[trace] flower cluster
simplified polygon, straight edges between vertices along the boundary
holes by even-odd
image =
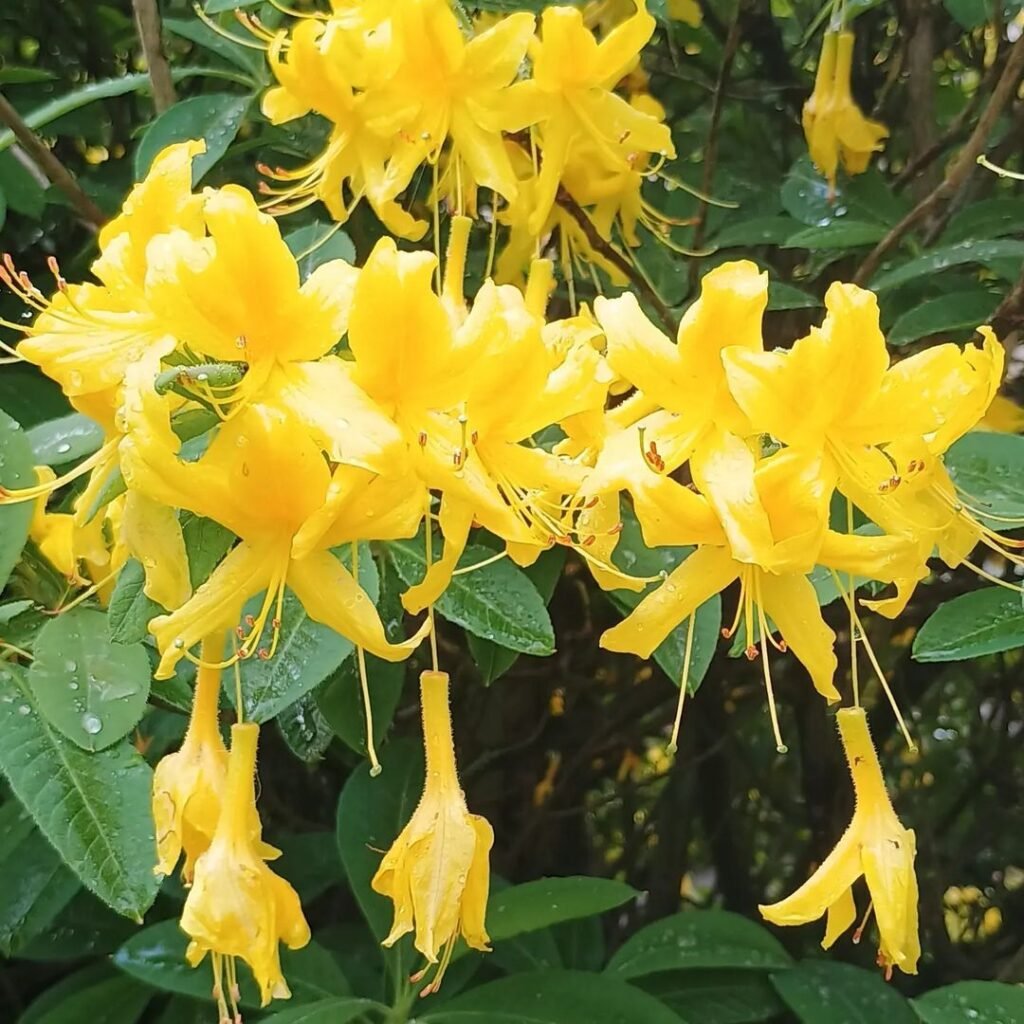
[[[264,43],[277,84],[263,96],[263,112],[275,125],[315,112],[330,121],[330,136],[324,151],[310,163],[291,169],[262,167],[272,210],[286,213],[320,199],[341,223],[364,198],[393,235],[415,240],[425,235],[429,221],[409,211],[420,170],[430,168],[428,208],[445,203],[457,214],[477,215],[479,190],[487,190],[491,221],[508,227],[508,241],[498,263],[498,280],[517,281],[545,239],[558,227],[563,267],[570,274],[574,262],[597,263],[617,278],[622,274],[593,248],[590,235],[636,247],[638,223],[666,235],[670,224],[642,198],[641,183],[675,153],[662,108],[647,92],[638,56],[656,28],[643,0],[592,4],[586,12],[571,6],[546,8],[538,24],[531,13],[481,17],[477,33],[467,39],[448,0],[409,0],[403,3],[334,3],[331,14],[304,16],[289,30],[270,32],[249,16],[242,19]],[[695,23],[700,13],[685,1],[676,5],[676,15]],[[613,90],[628,78],[630,98]],[[602,29],[600,41],[587,22]]]

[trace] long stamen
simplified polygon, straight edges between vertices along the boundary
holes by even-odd
[[[689,674],[690,674],[695,623],[697,611],[696,608],[690,615],[688,621],[684,655],[683,671],[680,683],[680,691],[677,703],[676,713],[671,736],[666,752],[670,755],[674,755],[678,749],[678,739],[684,703],[687,695]]]
[[[753,586],[757,591],[755,602],[759,618],[761,659],[763,663],[763,672],[768,700],[770,714],[777,752],[781,754],[788,753],[788,748],[782,739],[773,687],[770,670],[767,642],[769,631],[764,611],[760,600],[759,581],[756,576],[756,570],[751,570],[754,575]]]
[[[426,570],[429,574],[433,562],[433,550],[431,514],[431,496],[428,490],[426,500],[425,547]],[[432,662],[432,667],[435,672],[439,671],[439,662],[436,631],[436,622],[434,613],[433,602],[426,608],[430,625],[430,642]]]
[[[849,598],[848,605],[850,609],[849,624],[850,637],[851,679],[854,707],[860,707],[859,672],[857,645],[858,633],[856,619],[853,613],[854,599],[856,587],[855,577],[852,572],[847,574],[849,590]],[[853,534],[853,504],[847,497],[847,534]]]
[[[48,494],[90,472],[109,457],[116,448],[119,440],[113,439],[105,444],[96,452],[66,474],[31,487],[16,489],[9,489],[0,484],[0,505],[32,500]]]

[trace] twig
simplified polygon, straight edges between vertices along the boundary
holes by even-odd
[[[704,196],[710,195],[712,189],[718,150],[718,129],[724,104],[725,92],[741,37],[741,14],[744,6],[739,3],[730,26],[717,76],[703,161],[704,169],[702,191]],[[699,251],[703,246],[708,208],[708,203],[701,197],[698,204],[691,246],[694,251]],[[696,288],[699,277],[700,262],[699,257],[694,257],[689,268],[690,289]]]
[[[669,308],[651,285],[630,261],[614,246],[600,235],[589,216],[566,190],[562,189],[558,195],[558,202],[576,221],[584,233],[589,244],[627,277],[631,283],[647,300],[655,310],[670,336],[674,338],[678,327]]]
[[[88,223],[98,228],[105,223],[106,217],[89,196],[85,193],[72,175],[50,149],[25,123],[17,111],[0,92],[0,119],[11,131],[25,151],[52,184],[62,191],[82,218]]]
[[[1014,287],[1002,301],[991,318],[991,324],[998,337],[1002,339],[1012,332],[1020,330],[1024,325],[1024,273]]]
[[[162,23],[156,0],[132,0],[138,34],[147,65],[149,75],[152,85],[154,105],[158,114],[163,112],[177,101],[170,68],[162,47]]]
[[[1024,68],[1024,35],[1013,44],[1005,67],[974,130],[957,157],[951,164],[943,181],[896,225],[888,233],[867,256],[856,272],[854,282],[863,286],[871,279],[887,253],[895,247],[909,231],[927,218],[942,204],[953,198],[970,176],[1005,105],[1014,94]]]
[[[911,154],[913,158],[930,149],[935,140],[936,130],[934,114],[934,79],[933,68],[935,47],[934,26],[930,5],[932,0],[916,0],[910,5],[911,21],[907,27],[906,60],[908,73],[907,82],[907,96],[913,116],[910,120]],[[933,168],[914,185],[915,198],[921,199],[936,187],[938,179]]]

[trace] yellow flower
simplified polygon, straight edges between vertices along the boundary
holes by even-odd
[[[584,15],[588,26],[597,26],[605,34],[632,15],[636,8],[635,0],[593,0],[584,7]],[[702,12],[698,0],[668,0],[665,9],[669,19],[683,22],[693,27],[698,27],[702,22]]]
[[[435,977],[421,994],[438,990],[456,942],[461,935],[471,948],[486,951],[490,946],[484,922],[489,885],[489,854],[494,834],[486,819],[469,813],[457,774],[449,710],[447,674],[435,671],[421,673],[421,696],[427,772],[424,792],[416,811],[382,861],[371,883],[373,890],[391,899],[394,905],[394,924],[383,945],[388,946],[415,929],[415,947],[426,957],[429,966],[440,963]]]
[[[814,874],[794,893],[780,902],[758,908],[766,919],[778,925],[799,925],[815,920],[827,913],[826,932],[822,945],[828,949],[854,922],[857,915],[851,886],[862,874],[866,881],[880,932],[878,961],[889,977],[895,967],[908,974],[916,974],[920,950],[918,931],[918,892],[914,864],[916,851],[915,832],[904,828],[893,810],[862,707],[840,709],[836,717],[854,785],[856,804],[852,821],[840,841]]]
[[[391,82],[374,101],[383,110],[403,109],[411,113],[400,134],[402,140],[389,160],[383,198],[394,198],[409,185],[415,172],[424,161],[435,162],[447,140],[450,145],[436,201],[451,195],[455,212],[475,215],[477,188],[490,188],[510,202],[516,198],[517,182],[502,134],[506,129],[505,95],[524,59],[534,28],[534,16],[523,12],[505,16],[467,41],[449,4],[443,0],[408,0],[395,6],[392,23],[403,57]]]
[[[389,644],[376,609],[348,570],[328,550],[316,550],[299,559],[292,556],[292,540],[305,521],[323,506],[332,475],[322,452],[297,414],[286,405],[251,402],[222,425],[199,461],[187,462],[179,457],[181,442],[171,428],[168,403],[152,388],[156,369],[151,359],[130,368],[125,407],[126,435],[121,444],[121,465],[129,486],[164,506],[185,509],[218,521],[242,539],[189,601],[170,615],[158,616],[149,623],[162,655],[155,678],[169,678],[177,661],[208,632],[236,625],[245,600],[265,589],[263,605],[242,639],[239,655],[268,657],[274,652],[281,628],[281,605],[286,584],[293,590],[309,614],[372,653],[389,660],[403,660],[424,637],[427,623],[412,640]],[[259,647],[266,626],[271,628],[270,649]]]
[[[830,191],[834,191],[837,171],[840,162],[850,175],[866,171],[872,154],[882,150],[884,140],[889,134],[885,126],[864,116],[851,95],[851,66],[855,38],[852,32],[825,32],[813,93],[804,106],[802,117],[804,130],[812,161],[829,182]]]
[[[194,882],[182,911],[181,926],[191,939],[185,956],[194,968],[210,952],[215,981],[214,992],[220,1005],[222,1020],[238,1020],[235,957],[244,960],[253,971],[264,1006],[272,999],[291,996],[280,966],[279,943],[295,950],[307,944],[311,935],[294,888],[265,865],[257,837],[252,834],[251,824],[256,812],[254,781],[259,727],[252,723],[233,725],[222,807],[210,845],[195,864]],[[228,1016],[226,1003],[230,1003],[233,1013]]]
[[[46,510],[48,494],[43,492],[36,501],[30,528],[30,537],[36,544],[45,558],[72,583],[83,583],[79,573],[74,541],[74,518],[71,514],[50,512]],[[36,470],[37,482],[42,485],[50,483],[56,479],[54,472],[47,466],[37,466]]]
[[[825,296],[827,315],[823,324],[788,349],[762,352],[730,346],[722,354],[729,391],[752,424],[786,444],[807,451],[823,451],[830,473],[837,473],[839,489],[885,531],[919,539],[923,562],[937,545],[940,556],[952,566],[960,563],[980,539],[999,547],[999,540],[960,505],[940,458],[949,446],[980,419],[995,394],[1002,373],[1003,350],[989,328],[980,328],[985,340],[980,346],[939,345],[891,366],[880,324],[876,296],[853,285],[835,283]],[[913,579],[900,585],[898,598],[876,607],[888,614],[897,614],[913,591]],[[812,383],[829,381],[828,389]]]
[[[685,312],[675,345],[650,323],[632,294],[595,301],[595,313],[607,336],[607,360],[613,371],[637,387],[656,410],[609,436],[585,489],[596,494],[627,488],[642,493],[650,473],[670,473],[688,460],[694,483],[718,516],[736,560],[754,563],[766,561],[773,543],[768,522],[751,488],[755,456],[743,439],[753,432],[751,424],[733,399],[727,387],[721,352],[728,345],[752,352],[762,351],[761,320],[767,301],[767,277],[749,260],[722,264],[703,278],[700,298]]]
[[[650,155],[673,158],[675,154],[669,127],[610,91],[639,61],[639,53],[654,31],[655,23],[640,0],[635,13],[598,42],[585,23],[580,9],[564,6],[546,8],[541,19],[541,38],[530,45],[533,77],[512,86],[507,98],[509,126],[514,131],[538,124],[542,155],[535,208],[528,224],[534,236],[539,236],[554,203],[559,184],[573,149],[587,140],[600,152],[603,166],[635,168]]]

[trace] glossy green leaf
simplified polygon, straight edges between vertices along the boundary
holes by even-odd
[[[145,576],[143,566],[132,558],[121,570],[108,610],[108,626],[111,638],[115,643],[130,644],[143,640],[148,634],[147,624],[152,618],[166,611],[144,593]],[[234,542],[233,534],[214,521],[183,512],[181,520],[184,540],[189,560],[190,581],[194,589],[206,580]]]
[[[28,680],[39,709],[50,724],[83,749],[93,751],[107,748],[129,733],[141,718],[148,698],[150,679],[150,662],[142,644],[114,644],[106,637],[106,616],[100,611],[79,606],[49,621],[38,634],[35,645],[35,656],[28,673]]]
[[[46,203],[45,187],[39,181],[12,152],[0,153],[0,188],[6,199],[9,209],[37,220],[42,213]],[[0,81],[5,70],[0,68]]]
[[[5,880],[0,896],[0,952],[6,957],[18,952],[34,938],[47,929],[80,888],[80,884],[17,801],[11,800],[0,806],[0,876]]]
[[[19,800],[31,814],[42,832],[89,889],[120,914],[139,919],[153,901],[158,884],[152,871],[155,843],[150,807],[151,770],[127,740],[98,753],[85,752],[59,734],[40,713],[24,675],[12,665],[0,669],[0,766]]]
[[[303,904],[307,904],[343,880],[344,875],[333,831],[316,831],[272,837],[274,845],[282,851],[282,855],[273,865],[275,871],[288,879],[298,893]]]
[[[82,959],[93,956],[104,956],[116,950],[137,928],[134,923],[108,909],[97,897],[87,890],[81,888],[57,916],[51,926],[30,941],[18,951],[18,958],[45,962]]]
[[[603,924],[599,917],[591,916],[563,922],[552,927],[551,931],[554,937],[561,961],[568,968],[598,972],[602,969],[606,958],[606,948]]]
[[[152,990],[132,979],[116,976],[104,978],[70,992],[64,997],[37,1010],[34,1003],[20,1020],[19,1024],[134,1024],[141,1019],[143,1013],[153,996]]]
[[[393,907],[389,900],[371,890],[370,883],[379,866],[383,852],[388,849],[408,821],[421,797],[424,780],[424,764],[422,747],[414,741],[398,741],[388,745],[381,755],[382,772],[377,778],[371,777],[368,765],[363,765],[348,777],[339,799],[337,818],[337,839],[342,862],[352,891],[374,934],[381,940],[390,931]]]
[[[0,484],[11,489],[33,485],[36,479],[33,469],[33,458],[31,444],[16,422],[0,410]],[[0,506],[0,590],[5,585],[19,557],[27,539],[33,511],[33,501]]]
[[[987,23],[993,16],[992,3],[988,0],[943,0],[945,7],[962,28],[969,31]]]
[[[265,660],[254,658],[247,662],[243,676],[243,699],[245,703],[245,719],[261,723],[270,720],[286,707],[311,691],[337,669],[355,648],[351,642],[328,627],[312,620],[296,597],[287,590],[283,605],[281,638],[274,656]],[[370,599],[376,604],[379,585],[376,566],[366,544],[360,546],[359,580]],[[247,612],[256,614],[263,597],[258,594],[246,607]],[[340,554],[345,564],[350,566],[350,556],[346,547]]]
[[[363,1018],[369,1019],[366,1015],[374,1012],[387,1014],[388,1007],[369,999],[346,997],[319,1001],[302,1007],[292,1007],[272,1014],[262,1019],[262,1024],[343,1024]]]
[[[677,913],[646,926],[629,938],[613,956],[606,969],[606,974],[625,979],[672,970],[703,968],[723,968],[767,970],[789,967],[791,961],[789,955],[771,933],[756,923],[737,914],[718,910],[701,910]]]
[[[1024,611],[1020,593],[997,586],[990,586],[958,596],[940,605],[924,624],[914,639],[913,654],[915,660],[925,662],[942,662],[963,660],[1013,649],[1024,645]]]
[[[265,61],[262,54],[249,48],[238,45],[212,29],[197,17],[179,18],[166,17],[161,21],[164,29],[203,48],[237,67],[242,71],[252,76],[259,76],[263,69]]]
[[[455,997],[439,1010],[421,1014],[425,1024],[568,1024],[680,1024],[682,1018],[656,999],[637,988],[604,975],[564,970],[549,970],[514,975],[476,987]]]
[[[39,424],[26,431],[26,436],[31,444],[36,464],[55,466],[78,461],[94,453],[102,446],[104,438],[102,428],[93,420],[79,413],[72,413],[65,416]]]
[[[600,914],[620,906],[636,898],[639,894],[634,888],[616,880],[582,876],[546,878],[511,886],[492,893],[488,904],[486,920],[488,933],[495,942],[523,933],[547,927],[561,922]]]
[[[708,970],[681,970],[648,975],[635,980],[635,984],[664,1003],[686,1020],[708,1024],[752,1024],[777,1018],[785,1009],[766,974],[748,970],[712,969]]]
[[[806,960],[787,971],[771,975],[771,981],[783,1001],[802,1024],[820,1024],[825,1020],[841,1020],[845,1024],[876,1024],[880,1019],[889,1024],[920,1024],[911,1006],[893,985],[887,985],[881,974],[836,961]]]
[[[800,227],[800,223],[792,218],[781,216],[766,216],[768,217],[741,218],[725,225],[713,238],[714,244],[720,249],[758,245],[782,245]]]
[[[185,958],[185,950],[189,940],[175,920],[166,920],[139,931],[119,948],[113,958],[114,965],[126,974],[155,988],[206,1000],[210,999],[210,966],[205,961],[195,968],[190,967]],[[292,1000],[297,1003],[312,1003],[329,997],[349,995],[349,986],[341,969],[330,953],[312,940],[306,947],[293,951],[281,946],[282,967],[292,992]],[[257,1009],[260,1004],[259,992],[248,966],[238,961],[241,1004],[244,1008]]]
[[[999,295],[979,288],[955,292],[928,300],[912,308],[898,318],[889,331],[888,340],[891,345],[898,346],[935,334],[973,330],[979,325],[987,323],[1001,300]]]
[[[193,164],[193,183],[198,184],[204,176],[222,158],[237,135],[251,101],[251,97],[227,93],[207,93],[180,101],[162,113],[150,126],[142,138],[136,151],[134,167],[136,180],[144,178],[157,154],[170,144],[195,139],[203,139],[206,143],[206,152],[195,157]]]
[[[255,6],[264,0],[206,0],[204,9],[207,14],[216,14],[237,9]]]
[[[969,980],[956,983],[928,992],[914,1000],[912,1005],[923,1024],[1018,1024],[1024,1020],[1024,990],[1020,986],[991,981],[975,981]]]
[[[952,267],[998,259],[1014,260],[1018,274],[1024,258],[1024,241],[1005,239],[1001,240],[967,241],[932,249],[920,256],[900,263],[896,266],[877,275],[870,284],[873,291],[882,292],[928,276],[932,276]]]
[[[887,226],[893,226],[907,209],[906,202],[893,194],[891,187],[884,177],[873,169],[852,179],[841,175],[834,191],[830,190],[829,184],[813,165],[808,155],[803,155],[794,162],[781,187],[780,198],[787,213],[800,222],[812,228],[824,228],[834,224],[841,224],[845,218]]]
[[[289,749],[301,760],[308,763],[315,763],[321,759],[334,738],[334,732],[320,708],[315,694],[311,691],[286,706],[276,715],[276,724]]]
[[[315,221],[293,231],[284,236],[284,241],[297,260],[301,278],[304,282],[317,267],[332,260],[341,259],[350,263],[354,262],[356,255],[354,245],[348,235],[339,229],[339,225]]]
[[[1024,198],[1002,197],[971,202],[951,218],[941,238],[944,245],[975,239],[985,239],[1017,234],[1024,219]]]
[[[468,648],[481,674],[484,684],[488,686],[502,676],[518,659],[518,653],[469,632],[467,637]],[[555,547],[542,553],[532,565],[522,568],[533,584],[547,606],[550,602],[566,560],[565,548]]]
[[[829,249],[841,249],[861,247],[874,244],[881,240],[887,229],[881,224],[842,218],[820,227],[808,227],[790,235],[783,244],[783,248]]]
[[[821,300],[814,295],[801,289],[785,283],[770,280],[768,290],[768,311],[779,310],[818,308],[822,306]]]
[[[987,431],[975,431],[966,435],[954,444],[945,457],[945,465],[955,485],[978,516],[984,521],[986,512],[997,517],[1024,518],[1024,437]],[[998,529],[1006,529],[1006,522],[995,519],[989,524]]]
[[[435,606],[435,610],[446,619],[483,638],[520,653],[546,655],[554,653],[554,633],[545,603],[530,579],[508,559],[504,558],[467,574],[456,575]],[[423,579],[426,569],[423,540],[421,536],[413,540],[392,542],[386,547],[399,576],[407,586]],[[459,561],[459,568],[481,564],[494,556],[493,550],[470,544]]]

